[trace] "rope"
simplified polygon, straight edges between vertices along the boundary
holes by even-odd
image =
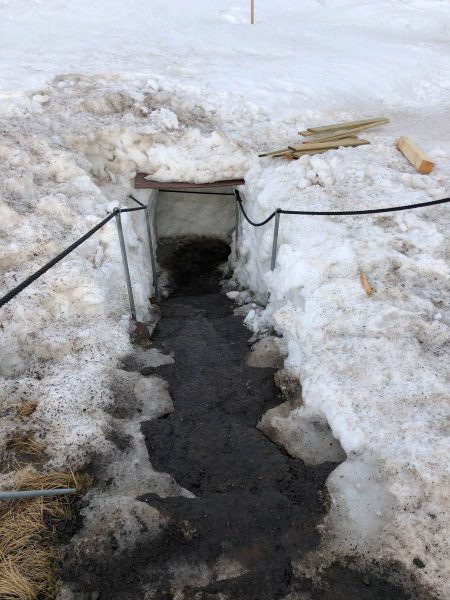
[[[141,207],[140,206],[135,208],[117,208],[89,231],[63,251],[10,291],[0,299],[0,307],[4,306],[16,296],[44,274],[94,234],[119,213],[130,212],[145,209],[145,206]]]
[[[127,196],[134,201],[139,205],[142,207],[144,207],[146,206],[132,195],[130,194]]]
[[[442,204],[450,202],[450,198],[443,199],[408,205],[373,209],[346,211],[301,211],[287,210],[278,208],[274,211],[265,219],[258,223],[251,220],[244,209],[239,191],[235,189],[235,197],[242,213],[249,224],[255,227],[259,227],[268,223],[278,214],[321,216],[344,216],[377,214],[393,212],[414,209]],[[10,291],[0,299],[0,308],[6,304],[69,254],[88,239],[119,213],[127,213],[146,209],[145,205],[133,196],[128,196],[140,206],[129,208],[117,208],[100,222],[80,238]],[[198,193],[211,193],[209,192],[195,192]]]
[[[279,208],[275,211],[268,217],[263,221],[259,223],[257,223],[251,220],[248,216],[243,206],[239,191],[235,189],[235,193],[236,201],[238,202],[241,211],[248,223],[255,227],[259,227],[264,225],[271,221],[275,216],[278,211],[279,213]]]
[[[144,205],[136,207],[118,209],[118,212],[123,213],[133,212],[136,211],[143,210],[146,208]]]
[[[243,207],[239,191],[237,189],[235,192],[236,199],[245,218],[250,225],[257,227],[264,225],[272,220],[276,214],[306,215],[315,216],[337,216],[341,215],[345,216],[377,214],[407,210],[442,204],[450,202],[450,198],[448,198],[401,206],[349,211],[301,211],[287,210],[278,208],[263,221],[259,223],[253,222],[247,215]]]

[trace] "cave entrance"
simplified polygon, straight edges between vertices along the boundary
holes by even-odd
[[[162,182],[146,179],[147,175],[143,173],[137,173],[134,184],[135,190],[149,190],[150,196],[149,200],[154,207],[154,222],[158,239],[202,236],[221,240],[230,244],[236,221],[236,213],[234,195],[234,188],[246,184],[243,179],[224,180],[207,183],[169,182]]]
[[[134,187],[143,202],[151,207],[152,236],[159,265],[166,271],[170,273],[172,290],[191,294],[204,293],[217,285],[218,277],[217,266],[226,260],[230,252],[233,232],[236,228],[237,215],[234,191],[236,187],[246,184],[243,179],[223,180],[207,183],[171,182],[163,182],[147,179],[146,173],[138,173],[135,178]],[[154,276],[155,288],[157,284]]]

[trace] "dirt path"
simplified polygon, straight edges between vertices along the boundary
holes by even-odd
[[[284,454],[254,427],[264,411],[282,402],[273,383],[274,370],[248,367],[245,363],[250,333],[233,313],[232,304],[213,284],[205,294],[206,280],[195,290],[188,273],[176,274],[177,284],[185,283],[162,307],[162,316],[156,332],[156,343],[175,354],[175,364],[158,368],[156,372],[169,382],[175,412],[167,418],[145,423],[143,427],[152,464],[156,469],[171,473],[177,482],[194,493],[197,499],[144,497],[146,501],[172,516],[179,522],[188,522],[193,534],[189,544],[170,540],[166,556],[169,564],[175,553],[193,563],[206,563],[212,568],[221,557],[237,561],[249,572],[236,579],[228,580],[208,586],[209,591],[225,590],[236,598],[279,598],[287,591],[291,577],[290,557],[314,547],[319,542],[315,528],[323,513],[322,493],[326,477],[334,465],[310,468]],[[197,263],[204,274],[208,265]]]

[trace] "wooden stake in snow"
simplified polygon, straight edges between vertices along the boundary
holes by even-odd
[[[360,274],[360,279],[365,291],[368,296],[370,296],[373,294],[373,290],[369,283],[369,282],[364,272],[361,269]]]
[[[255,5],[254,0],[251,0],[251,5],[250,9],[251,15],[251,24],[254,24],[255,22]]]
[[[408,160],[416,169],[420,174],[429,174],[433,170],[434,164],[424,152],[408,138],[401,136],[397,143],[397,148]]]

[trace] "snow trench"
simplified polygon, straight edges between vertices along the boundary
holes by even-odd
[[[322,527],[324,544],[334,552],[387,562],[396,560],[443,599],[448,592],[448,527],[445,516],[448,503],[448,439],[444,425],[448,417],[449,267],[448,208],[439,206],[431,212],[411,212],[362,220],[282,218],[277,269],[270,271],[272,227],[253,229],[243,224],[238,257],[232,257],[239,301],[245,306],[245,324],[258,335],[283,336],[285,350],[284,368],[302,383],[302,402],[299,406],[275,408],[262,417],[259,427],[291,455],[310,464],[347,457],[326,481],[332,504]],[[110,77],[61,76],[42,90],[1,98],[0,109],[2,131],[0,141],[0,207],[2,292],[6,292],[127,199],[136,170],[148,172],[153,179],[203,182],[245,176],[244,200],[251,217],[265,216],[279,205],[295,209],[301,203],[315,209],[346,209],[356,197],[360,208],[417,201],[443,196],[450,179],[443,168],[427,178],[415,174],[393,150],[394,132],[370,133],[372,146],[334,151],[291,163],[254,157],[256,151],[316,122],[368,116],[356,113],[312,111],[274,123],[263,110],[232,95],[212,100],[205,91],[163,86],[157,81],[132,76]],[[0,450],[5,458],[7,441],[15,432],[27,430],[46,445],[47,467],[92,468],[115,463],[119,450],[114,437],[118,382],[124,381],[138,408],[150,398],[161,401],[160,384],[123,368],[132,351],[126,293],[116,233],[112,223],[3,309],[1,328]],[[139,321],[155,322],[155,307],[149,303],[151,279],[143,218],[137,213],[123,218]],[[216,207],[204,221],[190,219],[191,211],[181,214],[179,231],[166,205],[154,195],[139,191],[139,198],[152,203],[156,226],[165,234],[213,235],[229,242],[235,217],[225,200],[221,206],[221,227],[217,230]],[[25,423],[16,416],[16,407],[26,401],[36,402],[37,409]],[[376,289],[373,298],[366,297],[357,277],[362,268]],[[165,494],[186,494],[169,478]]]
[[[140,485],[148,490],[138,498],[144,505],[136,516],[142,521],[141,534],[133,529],[133,512],[126,528],[129,546],[122,543],[124,525],[112,520],[120,535],[112,531],[110,519],[99,528],[114,538],[111,545],[105,535],[106,550],[97,551],[98,540],[92,541],[92,527],[79,533],[74,553],[69,551],[64,570],[66,587],[77,599],[98,591],[103,599],[126,600],[138,597],[153,598],[272,600],[312,594],[322,596],[332,589],[334,598],[377,600],[381,597],[394,600],[410,598],[409,593],[374,565],[355,565],[350,569],[332,555],[316,554],[320,538],[317,527],[326,511],[325,479],[343,457],[310,466],[280,450],[255,428],[256,421],[267,409],[272,412],[282,399],[275,389],[277,384],[286,403],[292,408],[301,404],[300,386],[293,375],[277,369],[282,363],[282,339],[271,335],[252,342],[249,352],[248,331],[243,324],[243,305],[236,309],[218,286],[224,272],[214,268],[225,260],[230,250],[223,241],[204,237],[161,239],[158,256],[161,267],[168,271],[169,296],[160,304],[161,316],[152,335],[152,349],[164,352],[157,364],[146,360],[149,350],[141,349],[139,361],[128,361],[129,367],[140,367],[140,373],[152,379],[163,377],[168,383],[173,404],[164,412],[142,415],[142,429],[154,474],[149,470]],[[156,478],[168,472],[184,489],[167,493]],[[315,580],[301,570],[306,556],[308,569],[316,557]],[[415,597],[422,596],[422,590],[415,588]],[[239,301],[239,291],[229,293]]]

